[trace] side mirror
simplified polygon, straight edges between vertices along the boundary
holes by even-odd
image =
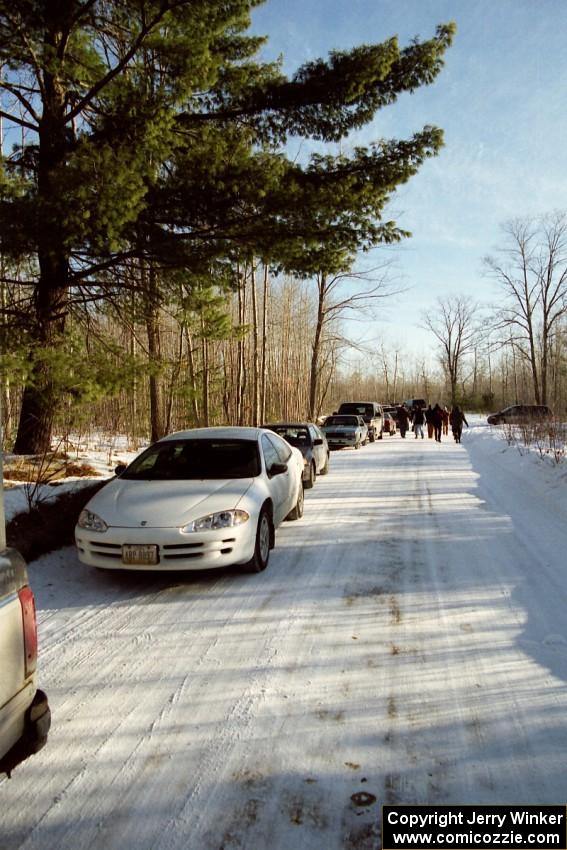
[[[316,446],[318,446],[323,445],[323,441],[321,438],[317,438],[313,441],[313,445]]]
[[[119,476],[125,471],[127,467],[126,464],[118,464],[115,468],[114,473],[118,476]]]
[[[275,463],[271,465],[268,471],[269,476],[273,476],[283,474],[287,472],[288,468],[286,464],[279,463]]]

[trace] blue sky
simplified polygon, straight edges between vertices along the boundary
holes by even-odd
[[[382,42],[396,33],[404,46],[416,35],[424,40],[434,35],[437,24],[455,20],[458,35],[446,56],[445,66],[435,83],[401,99],[377,114],[373,122],[346,142],[362,145],[379,138],[405,138],[429,123],[444,128],[446,144],[440,155],[424,164],[418,175],[398,191],[387,214],[414,235],[388,254],[395,263],[395,276],[408,289],[381,308],[381,320],[349,327],[350,334],[369,340],[382,337],[419,358],[433,350],[433,338],[419,327],[421,312],[434,306],[436,297],[454,293],[470,295],[482,302],[494,301],[498,294],[483,274],[482,258],[502,243],[500,225],[515,217],[533,216],[567,207],[567,0],[334,0],[270,0],[253,13],[254,30],[270,36],[262,57],[270,59],[283,54],[285,71],[290,74],[298,65],[337,49],[347,49],[357,44]]]

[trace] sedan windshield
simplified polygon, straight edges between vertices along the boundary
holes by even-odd
[[[128,466],[125,472],[121,475],[121,479],[158,480],[185,480],[234,479],[254,477],[260,474],[260,462],[257,441],[246,440],[188,439],[186,440],[171,440],[154,444]]]

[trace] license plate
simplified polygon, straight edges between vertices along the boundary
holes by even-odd
[[[132,545],[122,545],[122,563],[130,565],[154,565],[158,564],[158,545]]]

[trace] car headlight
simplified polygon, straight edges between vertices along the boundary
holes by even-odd
[[[240,526],[249,520],[249,514],[245,511],[236,509],[217,512],[198,518],[180,529],[184,533],[198,532],[206,530],[212,530]]]
[[[94,513],[84,508],[79,515],[78,522],[79,527],[87,530],[99,532],[105,532],[108,527],[104,520]]]

